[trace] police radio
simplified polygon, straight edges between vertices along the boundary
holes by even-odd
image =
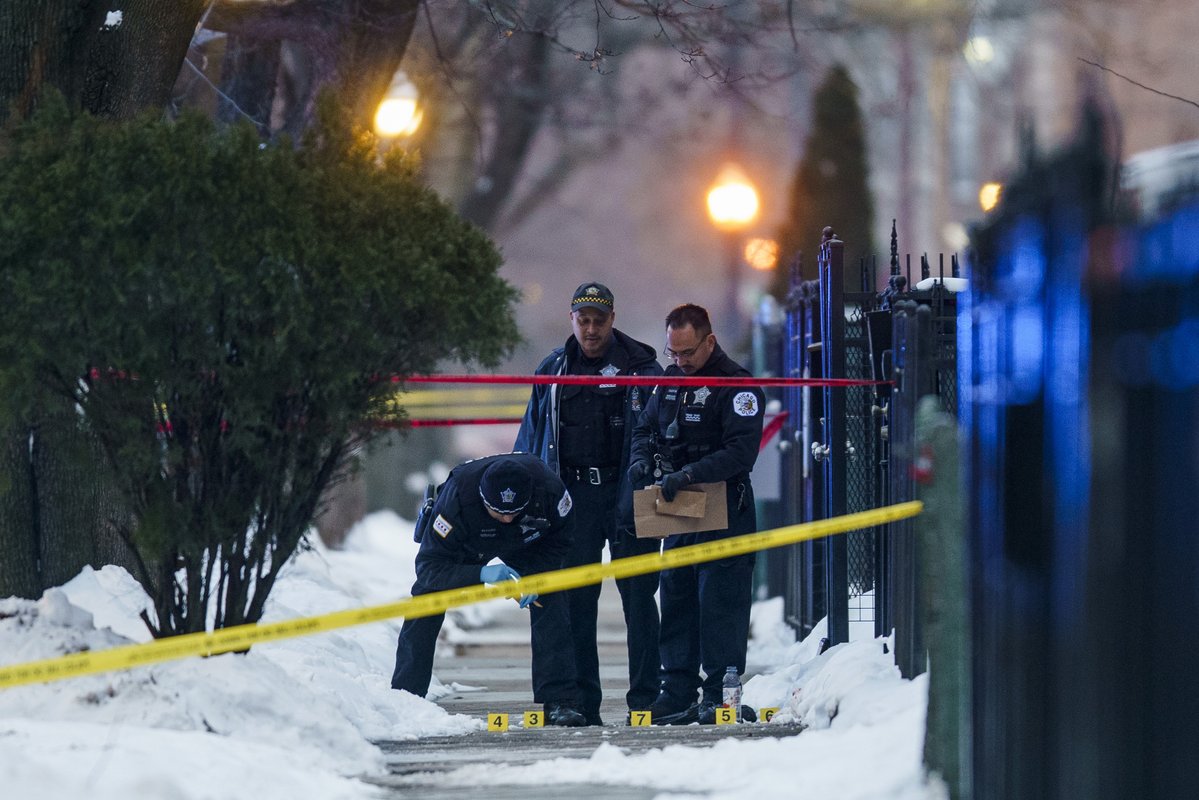
[[[432,525],[433,517],[432,510],[438,494],[441,487],[430,483],[426,488],[418,512],[413,535],[415,542],[420,543],[423,539],[428,529]]]

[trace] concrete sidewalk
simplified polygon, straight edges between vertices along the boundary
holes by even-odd
[[[478,691],[460,691],[439,700],[439,704],[451,712],[473,716],[485,722],[487,712],[509,713],[509,731],[502,733],[485,731],[456,737],[432,737],[415,741],[379,743],[388,758],[391,775],[377,783],[394,790],[394,797],[420,796],[424,800],[459,798],[484,791],[491,800],[557,798],[582,791],[586,797],[649,800],[661,791],[644,787],[585,785],[486,787],[443,786],[439,778],[443,772],[472,764],[528,764],[552,758],[589,758],[599,745],[606,742],[630,754],[675,744],[707,747],[726,737],[747,738],[791,736],[799,732],[798,726],[756,724],[712,726],[627,727],[625,696],[628,680],[624,622],[615,583],[607,581],[601,593],[599,625],[599,649],[604,697],[601,709],[603,727],[522,729],[522,712],[542,709],[532,701],[528,616],[513,603],[488,628],[473,632],[455,647],[454,657],[438,656],[433,672],[443,683],[477,687]]]

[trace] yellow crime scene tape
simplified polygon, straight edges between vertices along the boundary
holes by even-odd
[[[250,624],[155,640],[147,643],[76,653],[61,657],[0,667],[0,688],[55,681],[97,673],[125,670],[155,663],[243,650],[253,645],[314,634],[401,617],[414,618],[437,615],[453,608],[497,598],[561,591],[598,583],[607,578],[617,579],[744,554],[861,529],[915,516],[923,510],[923,503],[913,501],[829,519],[800,524],[654,553],[537,574],[491,586],[482,584],[421,595],[391,603],[278,622]]]
[[[409,392],[397,392],[387,401],[392,410],[404,409],[412,420],[428,419],[434,416],[444,419],[467,419],[477,417],[491,417],[518,418],[524,415],[530,395],[530,387],[497,387],[450,390],[425,390]]]

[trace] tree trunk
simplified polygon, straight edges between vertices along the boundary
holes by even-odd
[[[39,420],[31,446],[31,459],[37,487],[38,533],[42,559],[42,589],[70,581],[84,566],[96,562],[95,543],[89,535],[95,511],[91,498],[94,475],[89,475],[80,463],[84,453],[79,435],[75,429],[76,421],[58,414]]]
[[[0,598],[14,595],[32,599],[41,596],[42,586],[39,571],[38,537],[36,533],[33,474],[30,458],[30,428],[23,424],[15,424],[4,429],[0,444]]]
[[[224,96],[218,99],[217,118],[226,123],[250,120],[257,126],[261,135],[269,137],[271,126],[271,114],[274,101],[280,62],[281,43],[274,41],[256,41],[230,36],[227,40],[221,67],[221,89]]]
[[[0,442],[0,596],[39,597],[45,589],[68,582],[86,566],[97,568],[115,563],[134,573],[135,556],[116,526],[124,507],[110,479],[110,471],[93,439],[80,429],[73,408],[59,400],[60,407],[31,421],[11,425]]]
[[[540,127],[548,96],[548,70],[549,42],[546,36],[537,31],[514,34],[512,46],[521,48],[524,57],[512,59],[514,72],[511,82],[515,87],[499,104],[496,138],[486,165],[467,196],[460,202],[459,213],[485,230],[491,230],[505,202],[510,198],[534,138]]]
[[[61,405],[39,420],[31,448],[31,462],[36,481],[37,532],[39,537],[42,589],[59,585],[73,579],[86,565],[99,569],[107,564],[116,564],[132,571],[132,554],[111,524],[121,504],[110,479],[110,470],[94,440],[80,428],[73,407],[58,400]]]
[[[337,56],[334,89],[352,111],[354,118],[370,126],[376,108],[385,95],[395,73],[398,69],[414,28],[419,0],[346,0],[349,21],[343,29]]]
[[[97,115],[125,119],[145,109],[165,106],[193,34],[207,3],[203,0],[123,0],[120,11],[110,11],[112,3],[95,0],[10,0],[0,6],[0,121],[7,116],[11,105],[21,117],[28,115],[45,89],[54,86],[75,106]]]
[[[286,73],[298,66],[302,78],[289,89],[287,74],[283,76],[284,123],[279,131],[296,137],[310,124],[317,94],[326,87],[331,88],[361,126],[370,127],[374,113],[402,59],[415,25],[420,0],[300,0],[275,6],[220,0],[205,21],[206,28],[224,33],[236,39],[239,48],[246,48],[250,42],[285,44],[283,65]],[[302,55],[303,64],[288,64],[288,56]],[[300,86],[306,91],[294,92]]]

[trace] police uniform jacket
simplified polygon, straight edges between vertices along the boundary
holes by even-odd
[[[559,447],[559,413],[562,385],[535,385],[514,444],[514,450],[537,454],[556,475],[560,472]],[[613,328],[613,341],[602,359],[605,364],[616,368],[612,375],[662,375],[663,370],[656,360],[656,353],[653,348]],[[620,479],[619,495],[623,498],[631,491],[627,478],[628,456],[633,427],[641,413],[649,387],[627,387],[624,399],[625,414],[619,471]],[[536,369],[538,375],[572,375],[572,366],[583,356],[573,335],[566,343],[549,354]],[[631,527],[631,505],[625,502],[621,507],[628,506],[628,519],[619,519],[620,525]]]
[[[749,487],[749,474],[756,462],[762,433],[764,395],[759,387],[713,386],[671,386],[665,384],[654,389],[633,431],[630,461],[642,460],[655,465],[655,456],[661,456],[663,471],[686,469],[693,483],[727,481],[731,492],[738,483]],[[692,377],[748,377],[752,374],[730,358],[717,344],[710,358]],[[670,365],[665,372],[666,376],[686,376],[677,365]],[[675,438],[667,438],[672,425],[677,422]]]
[[[453,469],[440,490],[430,513],[431,522],[421,537],[421,545],[415,560],[418,583],[423,593],[478,584],[480,568],[496,556],[525,575],[560,568],[569,549],[572,500],[563,482],[535,456],[523,452],[487,457],[466,462]],[[519,458],[534,474],[532,498],[520,516],[512,524],[504,524],[490,516],[480,494],[479,487],[483,472],[495,461],[503,458]]]

